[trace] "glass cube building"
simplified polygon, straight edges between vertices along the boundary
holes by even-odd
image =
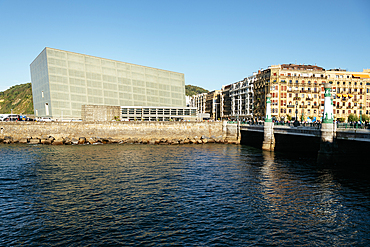
[[[184,74],[175,72],[122,62],[76,53],[50,48],[45,48],[30,65],[34,110],[36,117],[50,117],[56,119],[81,119],[81,105],[135,106],[186,107],[185,94],[185,83]]]

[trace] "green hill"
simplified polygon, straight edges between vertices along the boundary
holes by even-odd
[[[189,85],[185,85],[185,92],[186,96],[192,96],[198,94],[204,93],[208,93],[209,91],[203,88],[197,86]]]
[[[34,114],[33,105],[32,94],[32,90],[31,83],[27,83],[25,84],[17,85],[13,86],[5,91],[0,92],[0,114],[4,114],[11,113],[12,108],[14,114]]]

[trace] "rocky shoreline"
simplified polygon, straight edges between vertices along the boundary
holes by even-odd
[[[32,144],[55,145],[75,145],[98,144],[138,144],[161,145],[172,145],[195,144],[220,143],[221,144],[240,144],[240,142],[236,140],[229,140],[221,136],[217,137],[213,136],[209,137],[202,135],[204,136],[198,137],[199,136],[191,137],[185,137],[180,139],[152,138],[151,139],[145,138],[121,138],[103,137],[105,138],[97,137],[92,137],[88,138],[82,137],[60,137],[46,136],[15,138],[8,136],[0,137],[0,144],[11,144],[15,143],[24,144]]]

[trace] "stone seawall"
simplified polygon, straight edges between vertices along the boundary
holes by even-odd
[[[51,138],[54,140],[78,140],[81,138],[87,140],[91,138],[108,140],[139,140],[142,142],[148,142],[151,140],[193,140],[209,139],[218,140],[221,142],[227,142],[226,131],[225,125],[221,122],[117,122],[114,121],[110,122],[12,122],[0,122],[0,137],[3,141],[8,140],[7,143],[12,142],[25,142],[30,143],[30,140],[37,142],[37,140],[47,140]]]

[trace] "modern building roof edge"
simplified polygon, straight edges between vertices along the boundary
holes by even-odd
[[[131,63],[120,61],[112,59],[105,58],[91,55],[80,53],[64,50],[59,49],[50,47],[45,47],[44,50],[49,49],[65,52],[73,53],[75,54],[87,56],[100,59],[108,60],[117,62],[124,63],[137,66],[159,70],[168,72],[181,74],[184,75],[184,73],[180,72],[173,71],[161,69],[153,67],[147,66]],[[41,51],[40,55],[42,53]]]
[[[36,57],[30,64],[30,67],[35,61],[35,59],[36,61],[38,57],[45,51],[47,47],[45,47]]]

